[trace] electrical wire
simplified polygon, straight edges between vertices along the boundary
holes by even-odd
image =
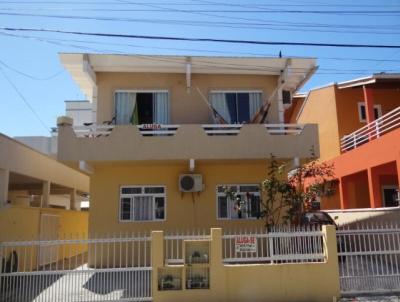
[[[400,34],[400,24],[390,25],[386,25],[385,27],[350,25],[336,25],[326,24],[304,23],[285,22],[273,21],[258,23],[231,22],[211,21],[178,20],[174,19],[149,19],[116,17],[94,16],[59,15],[21,13],[8,13],[0,12],[0,15],[8,16],[27,17],[54,18],[58,19],[79,20],[92,20],[99,21],[122,22],[127,22],[175,25],[182,25],[200,27],[217,27],[228,28],[270,30],[282,31],[313,32],[329,32],[347,34],[361,34],[396,35]],[[360,29],[358,30],[348,30],[350,29]]]
[[[16,73],[36,81],[45,81],[50,80],[56,77],[65,72],[65,70],[64,69],[57,72],[47,77],[37,77],[33,75],[28,74],[17,69],[5,63],[4,61],[0,60],[0,64],[12,71]]]
[[[19,90],[15,84],[14,84],[1,67],[0,68],[0,72],[13,89],[16,92],[23,102],[34,115],[36,118],[40,123],[46,130],[47,131],[51,133],[51,131],[50,129],[44,122],[40,117],[33,107],[31,105],[29,102]]]
[[[278,57],[278,55],[276,54],[261,52],[247,52],[224,50],[216,50],[193,48],[163,47],[159,46],[145,46],[137,44],[119,43],[106,42],[94,41],[82,40],[68,39],[50,38],[46,37],[47,40],[55,41],[68,42],[72,42],[88,44],[102,45],[106,44],[112,46],[119,46],[126,47],[148,49],[146,50],[153,49],[167,50],[178,51],[186,51],[202,53],[208,53],[240,55],[244,55],[258,57],[263,57],[267,56],[272,57]],[[319,60],[349,61],[374,62],[389,62],[400,63],[400,60],[387,58],[383,59],[371,58],[349,57],[336,57],[318,56]],[[34,39],[41,39],[42,37],[35,36],[29,35],[19,35],[7,33],[0,32],[0,35],[19,38]],[[304,58],[304,57],[293,55],[286,55],[286,57],[297,58]]]
[[[156,40],[182,41],[199,42],[223,43],[234,44],[263,45],[279,45],[302,46],[324,47],[345,48],[367,48],[390,49],[400,49],[400,45],[376,44],[358,44],[336,43],[299,42],[279,41],[262,41],[250,40],[228,39],[205,38],[162,36],[143,35],[121,34],[91,32],[69,31],[49,29],[23,28],[4,27],[0,27],[0,30],[15,32],[41,32],[56,33],[76,35],[102,37],[135,39]]]

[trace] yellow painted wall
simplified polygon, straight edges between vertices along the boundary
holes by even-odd
[[[318,124],[319,139],[320,147],[320,158],[322,161],[335,157],[340,153],[339,134],[337,116],[337,111],[335,103],[335,90],[334,85],[322,88],[311,91],[306,99],[305,104],[297,122],[301,124],[314,123]]]
[[[358,88],[336,89],[336,98],[339,127],[339,134],[340,138],[347,134],[351,133],[360,128],[366,125],[366,122],[359,122],[358,103],[364,101],[363,91],[361,87]],[[382,116],[400,105],[400,89],[373,89],[374,103],[376,105],[381,105],[382,109]]]
[[[37,208],[21,206],[11,206],[0,209],[0,241],[23,241],[38,240],[40,237],[40,215],[44,214],[59,215],[59,220],[58,239],[80,238],[86,238],[88,226],[88,212],[71,211],[59,209],[45,208]],[[4,252],[9,255],[14,249],[18,255],[19,270],[29,270],[37,268],[37,257],[38,247],[33,247],[27,248],[22,247],[18,248],[9,248]],[[87,245],[82,245],[74,244],[64,248],[61,245],[58,249],[59,259],[71,257],[82,253],[87,250]]]
[[[206,189],[200,193],[181,193],[178,189],[178,176],[188,172],[188,161],[179,163],[140,164],[126,163],[95,164],[95,173],[91,178],[91,199],[89,223],[90,233],[105,234],[109,232],[156,230],[168,230],[219,227],[227,228],[233,227],[263,226],[263,220],[217,220],[216,186],[226,184],[241,184],[251,183],[258,184],[267,177],[267,161],[239,162],[196,162],[195,173],[203,174],[203,181]],[[119,222],[119,189],[121,185],[165,185],[167,189],[167,195],[166,222]]]
[[[339,279],[339,271],[335,228],[331,226],[324,226],[326,261],[322,263],[262,264],[223,265],[221,252],[222,250],[221,229],[213,229],[211,233],[210,274],[210,289],[162,291],[157,291],[157,270],[163,265],[162,232],[153,232],[152,237],[153,290],[153,301],[158,302],[189,301],[205,301],[253,302],[257,301],[268,302],[312,302],[335,301],[340,298]]]
[[[212,121],[210,111],[205,102],[197,91],[197,86],[208,100],[209,90],[263,90],[263,101],[272,93],[277,84],[277,76],[247,75],[229,75],[207,74],[192,74],[191,83],[192,88],[190,93],[186,93],[186,74],[140,73],[134,73],[100,72],[96,73],[98,89],[97,108],[97,122],[102,123],[103,121],[110,120],[114,115],[114,97],[113,95],[115,90],[168,90],[170,99],[170,119],[171,123],[180,124],[189,124],[207,123]],[[278,118],[278,113],[276,104],[273,105],[269,116],[270,122],[276,122]]]

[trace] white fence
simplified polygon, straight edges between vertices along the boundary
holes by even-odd
[[[2,268],[0,272],[0,301],[118,301],[151,301],[151,276],[152,270],[150,252],[150,236],[122,235],[117,238],[72,239],[45,241],[4,242],[0,244],[0,254],[2,258]],[[42,263],[39,259],[46,260]]]
[[[398,225],[374,225],[358,224],[360,225],[339,229],[337,233],[339,264],[341,289],[343,293],[348,293],[352,294],[361,293],[385,293],[395,291],[400,291],[400,229]]]
[[[379,138],[381,136],[400,127],[400,106],[395,109],[377,119],[354,132],[348,135],[345,135],[341,140],[341,148],[342,152],[351,150],[367,142],[371,139]]]
[[[291,263],[314,262],[321,262],[325,261],[324,245],[325,241],[324,234],[319,226],[312,226],[308,227],[276,227],[268,233],[264,230],[241,232],[228,232],[223,235],[223,261],[226,263],[277,263]]]
[[[191,230],[193,231],[187,231],[185,232],[181,231],[171,232],[167,232],[164,237],[164,246],[165,264],[183,264],[184,262],[183,248],[184,240],[209,240],[210,236],[206,230]]]
[[[92,124],[85,126],[74,126],[73,128],[77,137],[95,138],[109,136],[116,125],[100,124]],[[174,136],[181,125],[148,124],[136,125],[143,136]],[[244,124],[203,124],[201,126],[207,135],[212,136],[230,136],[239,134]],[[304,128],[304,125],[296,124],[265,124],[264,126],[269,134],[276,135],[300,135]]]

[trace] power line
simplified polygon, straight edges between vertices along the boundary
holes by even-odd
[[[49,127],[47,126],[27,100],[19,90],[16,86],[7,75],[1,67],[0,66],[0,71],[6,80],[18,95],[24,103],[34,115],[40,123],[46,130],[47,131],[51,133],[51,131]]]
[[[37,77],[33,75],[28,74],[17,69],[5,63],[4,61],[0,60],[0,64],[12,71],[13,71],[16,73],[31,79],[33,80],[42,81],[46,81],[54,78],[66,71],[64,69],[57,72],[47,77]]]
[[[157,46],[145,46],[137,44],[119,43],[112,43],[107,41],[106,44],[113,46],[119,46],[135,48],[150,49],[170,50],[177,51],[188,51],[202,53],[232,54],[237,55],[247,55],[257,57],[264,56],[275,57],[279,56],[276,54],[261,52],[247,52],[224,50],[212,50],[209,48],[205,49],[191,48],[165,47]],[[399,64],[400,60],[394,59],[361,58],[359,57],[356,58],[352,57],[334,57],[318,56],[319,61],[320,60],[351,61],[374,62],[395,62]],[[49,38],[45,37],[46,41],[51,41],[74,42],[78,43],[91,44],[104,45],[104,42],[83,40],[67,39]],[[28,35],[20,35],[5,33],[0,32],[0,36],[1,35],[19,38],[36,39],[43,39],[43,37],[34,36]],[[302,56],[291,55],[287,55],[287,57],[299,58]]]
[[[124,5],[122,4],[140,5],[144,3],[144,2],[130,1],[129,3],[106,2],[92,1],[2,1],[2,4],[12,4],[25,5],[40,4],[63,5],[67,4],[80,5]],[[255,3],[251,3],[241,4],[241,6],[246,7],[268,7],[272,6],[291,7],[333,7],[360,7],[360,5],[354,4],[334,4],[313,2],[313,3],[306,4],[302,2],[301,4],[292,4],[284,3],[286,4],[278,3],[280,4],[272,3],[265,4]],[[182,2],[170,2],[166,3],[160,2],[145,2],[145,3],[149,4],[160,5],[167,4],[173,6],[208,6],[210,5],[209,1],[201,1],[204,3]],[[362,3],[362,7],[391,7],[398,8],[400,5],[380,4],[382,5],[366,4]],[[239,4],[216,2],[212,5],[223,6],[236,6]]]
[[[357,44],[335,43],[298,42],[278,41],[264,41],[248,40],[226,39],[202,38],[177,37],[169,36],[134,35],[130,34],[121,34],[99,33],[88,32],[68,31],[49,29],[21,28],[1,27],[0,30],[16,32],[20,31],[23,32],[42,32],[57,33],[77,35],[88,36],[119,38],[139,39],[154,40],[186,41],[195,42],[227,43],[232,44],[268,45],[279,45],[302,46],[324,47],[347,48],[369,48],[392,49],[400,49],[400,45],[370,44]]]
[[[235,64],[221,63],[216,64],[216,63],[203,60],[192,64],[193,67],[197,67],[198,69],[207,68],[207,69],[212,68],[223,68],[232,70],[237,71],[249,71],[260,70],[264,71],[269,70],[274,70],[269,66],[239,65]],[[125,56],[129,56],[133,54],[115,50],[107,50],[90,47],[88,47],[66,43],[54,42],[50,40],[42,38],[34,38],[40,41],[56,45],[66,46],[85,50],[86,51],[88,50],[103,54],[112,53]],[[373,73],[377,70],[370,70],[362,69],[353,70],[331,69],[327,68],[324,73],[324,68],[320,68],[317,72],[318,74],[331,75],[335,74],[336,75],[340,74],[345,75],[354,74],[363,75]],[[139,55],[141,59],[151,61],[162,62],[166,62],[183,63],[173,58],[161,57],[160,56],[156,57],[147,55]],[[304,69],[300,68],[293,68],[291,72],[294,74],[304,74]],[[386,72],[392,72],[395,70],[386,70]]]
[[[310,23],[281,22],[277,21],[271,21],[259,23],[232,22],[212,21],[204,21],[164,19],[145,19],[133,18],[115,17],[93,16],[58,15],[22,13],[8,13],[0,12],[0,15],[19,16],[50,18],[81,20],[112,21],[121,22],[153,23],[175,25],[182,25],[206,27],[218,27],[237,28],[242,29],[246,28],[267,30],[290,31],[294,31],[329,32],[349,34],[355,33],[358,34],[386,34],[393,35],[400,34],[400,31],[392,31],[398,29],[399,29],[400,24],[381,26],[373,26],[366,25],[362,26],[358,25],[341,25]],[[352,31],[348,30],[349,28],[361,30]],[[338,29],[343,29],[341,30],[333,30],[329,28]],[[316,28],[323,28],[321,29],[314,29]],[[390,30],[388,32],[384,30]]]

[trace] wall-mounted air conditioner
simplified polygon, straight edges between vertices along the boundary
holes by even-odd
[[[203,186],[202,175],[198,174],[183,174],[179,176],[179,190],[182,192],[200,192],[203,190]]]

